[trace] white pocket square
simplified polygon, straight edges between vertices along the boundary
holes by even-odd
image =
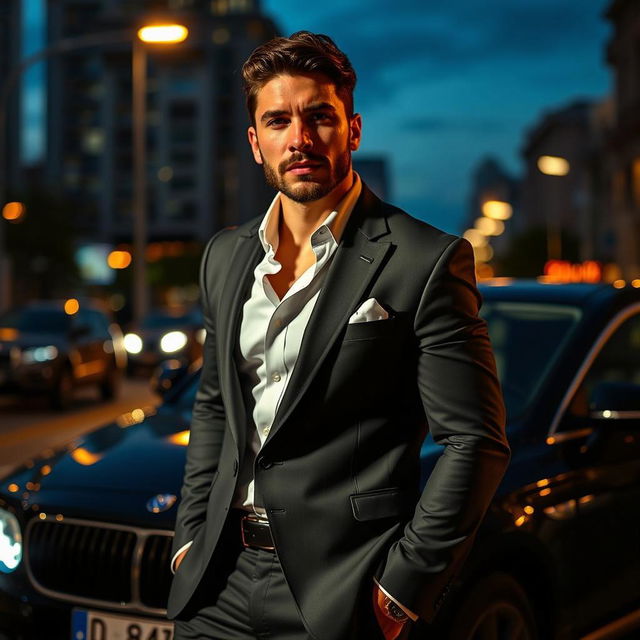
[[[379,304],[375,298],[371,298],[366,300],[349,319],[348,323],[351,324],[368,322],[380,320],[384,320],[389,318],[389,313]]]

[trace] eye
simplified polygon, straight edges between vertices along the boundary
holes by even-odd
[[[287,124],[287,120],[284,118],[280,117],[278,118],[274,118],[268,121],[267,124],[268,127],[275,127],[275,128],[283,126]]]
[[[312,119],[316,122],[330,121],[331,119],[331,115],[326,112],[317,112],[312,114]]]

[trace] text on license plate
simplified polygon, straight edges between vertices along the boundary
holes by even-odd
[[[156,621],[150,619],[116,615],[102,612],[80,609],[74,609],[72,615],[72,627],[71,640],[173,640],[173,623],[166,621]]]

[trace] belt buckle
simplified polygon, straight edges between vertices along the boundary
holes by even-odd
[[[274,551],[276,546],[262,545],[255,543],[247,543],[245,537],[244,524],[245,520],[248,522],[261,523],[261,521],[253,515],[249,514],[242,517],[241,520],[241,539],[244,547],[248,547],[257,548],[265,550]],[[268,522],[266,524],[267,528],[269,528]]]

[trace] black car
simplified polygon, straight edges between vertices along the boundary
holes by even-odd
[[[172,310],[168,309],[155,309],[145,316],[139,326],[132,325],[125,335],[124,342],[128,355],[128,368],[131,373],[141,370],[148,371],[167,359],[175,359],[185,364],[193,362],[201,356],[205,335],[202,313],[198,308]]]
[[[459,640],[570,640],[615,637],[640,637],[640,614],[640,349],[640,289],[584,284],[558,285],[523,282],[502,286],[482,286],[484,316],[488,320],[507,407],[512,460],[460,576],[452,586],[433,625],[416,625],[412,638]],[[0,482],[0,623],[7,628],[31,629],[34,638],[110,638],[116,629],[129,631],[129,637],[170,639],[171,625],[163,617],[171,576],[169,569],[171,538],[184,463],[190,416],[200,374],[197,370],[178,379],[157,411],[136,410],[45,458],[33,460]],[[421,450],[423,484],[443,451],[428,437]]]
[[[76,387],[86,385],[98,385],[102,399],[112,399],[117,393],[121,374],[126,366],[126,355],[120,328],[103,309],[93,303],[72,299],[65,301],[37,301],[11,310],[0,317],[0,393],[46,394],[55,408],[64,409],[71,404]]]

